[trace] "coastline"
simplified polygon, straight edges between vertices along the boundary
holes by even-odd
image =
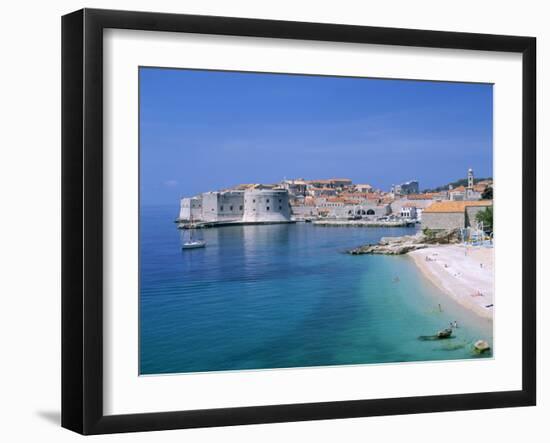
[[[460,245],[440,245],[414,251],[408,254],[422,273],[426,277],[436,286],[464,307],[474,312],[479,316],[492,321],[494,308],[494,252],[493,248],[476,247]]]

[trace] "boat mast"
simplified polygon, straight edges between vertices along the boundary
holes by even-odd
[[[193,240],[193,223],[192,210],[190,206],[190,242],[194,241]]]

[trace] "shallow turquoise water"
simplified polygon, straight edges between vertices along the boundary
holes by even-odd
[[[181,232],[175,228],[173,207],[143,207],[140,213],[140,373],[146,374],[275,368],[479,358],[471,351],[472,342],[482,337],[492,343],[492,325],[457,305],[422,276],[408,256],[352,256],[342,252],[360,244],[376,242],[381,236],[412,234],[415,228],[330,228],[304,224],[224,227],[199,231],[207,242],[207,248],[181,251]],[[420,335],[430,335],[447,326],[454,320],[460,324],[452,340],[420,341]]]

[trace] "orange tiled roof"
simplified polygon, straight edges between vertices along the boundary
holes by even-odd
[[[409,200],[417,200],[432,199],[436,196],[440,194],[437,193],[426,193],[422,194],[410,194],[405,197]]]
[[[478,201],[446,201],[436,202],[431,205],[422,212],[425,213],[451,213],[464,212],[466,207],[479,206],[492,206],[493,203],[492,200],[480,200]]]
[[[462,185],[460,186],[459,186],[450,190],[449,192],[463,192],[467,189]]]

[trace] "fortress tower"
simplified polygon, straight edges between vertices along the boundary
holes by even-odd
[[[288,194],[287,190],[265,189],[249,189],[244,192],[244,209],[243,222],[254,223],[265,223],[290,222],[290,208]]]

